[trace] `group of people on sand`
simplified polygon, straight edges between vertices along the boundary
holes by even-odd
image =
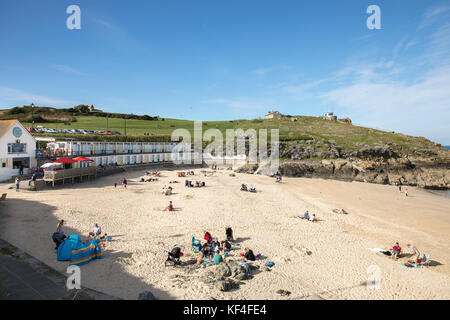
[[[167,186],[169,187],[164,186],[163,189],[163,194],[166,196],[171,195],[173,190],[172,186]]]
[[[194,185],[193,182],[189,180],[185,180],[185,187],[205,187],[206,185],[204,181],[196,181]]]
[[[216,238],[212,237],[210,233],[206,231],[203,238],[204,241],[200,244],[198,244],[197,251],[198,256],[197,259],[196,264],[200,265],[206,262],[211,261],[214,263],[219,263],[224,262],[229,255],[232,247],[231,243],[232,239],[232,235],[227,234],[227,239],[221,240],[220,241]],[[256,257],[251,249],[247,248],[244,249],[244,253],[240,253],[240,260],[256,261]],[[231,228],[227,228],[227,230],[231,230]]]
[[[415,245],[407,244],[407,247],[412,251],[410,256],[414,258],[412,262],[413,262],[418,266],[427,261],[426,260],[425,253],[421,258],[421,253]],[[399,243],[400,242],[396,242],[394,246],[390,249],[391,257],[392,258],[396,260],[400,259],[399,258],[402,253],[402,249]]]
[[[158,178],[148,177],[143,177],[139,180],[142,182],[153,182],[158,181]]]
[[[228,255],[231,249],[231,243],[227,240],[222,240],[220,241],[213,238],[209,232],[205,232],[204,240],[198,247],[198,254],[196,263],[199,265],[204,263],[206,258],[207,259],[213,258],[212,259],[214,263],[219,263],[224,261]]]
[[[304,217],[299,217],[302,219],[307,220],[313,222],[314,222],[318,221],[315,215],[315,214],[310,215],[308,210],[306,210],[306,211],[303,216]]]
[[[160,177],[160,172],[158,171],[146,171],[145,174],[147,176],[153,176]]]
[[[127,186],[128,182],[126,178],[124,177],[122,181],[122,184],[125,189],[127,188]],[[115,189],[117,187],[117,183],[115,181],[114,186]]]
[[[64,225],[65,221],[62,219],[58,222],[55,233],[53,234],[52,238],[56,245],[55,250],[58,249],[59,246],[67,237],[64,232]],[[101,242],[101,246],[105,246],[105,242],[110,241],[111,239],[109,235],[107,234],[102,235],[102,229],[96,222],[93,228],[93,231],[88,233],[88,238],[97,238],[102,241]]]
[[[256,193],[256,188],[252,185],[249,187],[248,188],[246,184],[242,184],[240,190],[241,191],[246,191],[254,193]]]

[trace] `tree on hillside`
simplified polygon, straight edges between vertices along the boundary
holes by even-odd
[[[87,105],[82,104],[75,106],[74,109],[75,112],[84,113],[89,113],[90,109],[89,111],[89,106]]]

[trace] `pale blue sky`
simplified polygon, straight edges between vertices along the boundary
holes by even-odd
[[[447,1],[367,1],[353,0],[339,1],[185,0],[155,1],[92,0],[72,1],[61,0],[49,1],[0,0],[0,108],[33,103],[38,105],[69,107],[82,103],[92,104],[106,111],[155,115],[196,120],[221,120],[262,117],[270,108],[289,114],[320,115],[330,110],[343,117],[349,116],[356,124],[426,137],[444,144],[450,144],[450,5]],[[81,30],[67,30],[66,25],[66,9],[71,3],[81,7]],[[381,8],[381,30],[368,30],[366,9],[373,3]]]

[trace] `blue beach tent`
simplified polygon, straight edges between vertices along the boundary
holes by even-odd
[[[57,252],[57,260],[60,261],[68,261],[72,258],[71,257],[72,250],[76,250],[80,248],[83,244],[81,239],[80,236],[76,235],[71,235],[63,241],[58,247]]]

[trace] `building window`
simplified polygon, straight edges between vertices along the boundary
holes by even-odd
[[[26,144],[16,143],[8,143],[8,154],[19,153],[26,153]]]

